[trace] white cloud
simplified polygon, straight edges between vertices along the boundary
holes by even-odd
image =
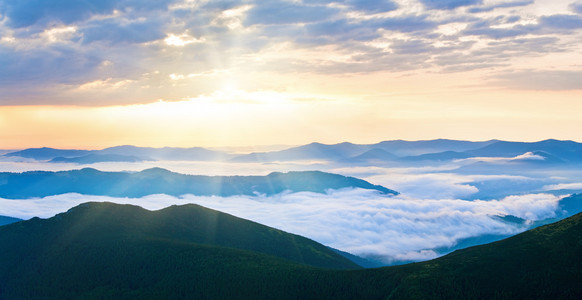
[[[511,159],[513,160],[545,160],[545,157],[538,155],[535,154],[531,152],[527,152],[523,154],[517,156],[513,158]]]
[[[22,200],[0,199],[0,215],[28,218],[33,216],[48,217],[87,201],[105,201],[137,205],[153,210],[176,204],[194,203],[290,232],[311,238],[323,244],[359,255],[373,257],[380,257],[387,262],[406,259],[423,260],[435,257],[434,248],[452,246],[460,239],[485,234],[515,234],[526,229],[514,224],[509,224],[490,216],[509,214],[535,221],[553,216],[558,206],[559,197],[543,194],[513,196],[491,201],[439,200],[405,197],[386,197],[369,190],[349,189],[329,192],[325,195],[307,192],[275,195],[270,197],[235,196],[231,197],[201,197],[189,195],[178,197],[163,195],[153,195],[141,198],[116,198],[67,194],[36,199]]]
[[[472,180],[468,177],[450,173],[423,173],[419,174],[404,172],[386,172],[390,170],[385,170],[385,174],[366,177],[365,179],[371,182],[389,187],[394,190],[411,197],[438,199],[465,198],[480,191],[477,188],[469,184]]]
[[[559,190],[568,189],[582,189],[582,182],[577,182],[573,183],[563,183],[551,185],[547,185],[542,188],[545,191]]]

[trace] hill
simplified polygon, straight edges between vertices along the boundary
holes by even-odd
[[[343,143],[330,145],[318,143],[313,143],[306,145],[291,148],[279,151],[263,152],[252,153],[235,157],[230,161],[237,162],[262,162],[285,161],[312,160],[339,160],[358,155],[368,150],[368,145],[358,145],[345,142]]]
[[[208,291],[231,284],[236,287],[237,281],[250,287],[260,285],[263,281],[254,283],[247,281],[264,267],[268,270],[274,268],[285,270],[310,266],[337,269],[358,269],[358,266],[326,247],[311,240],[226,214],[194,205],[174,206],[158,211],[148,211],[136,206],[107,203],[86,203],[49,219],[34,219],[0,227],[0,299],[33,298],[67,298],[80,296],[127,295],[147,295],[146,291],[154,291],[147,298],[176,293],[173,282],[179,282],[181,291]],[[240,277],[229,283],[233,279],[230,270]],[[226,291],[221,292],[236,295],[236,290]]]
[[[57,157],[50,160],[49,162],[56,163],[65,163],[86,164],[90,164],[102,162],[135,162],[152,161],[153,159],[149,158],[145,158],[134,156],[123,155],[117,154],[88,154],[88,155],[77,157]]]
[[[537,142],[513,142],[499,141],[479,149],[467,151],[465,152],[474,157],[515,157],[530,152],[546,158],[556,162],[582,162],[582,144],[571,141],[563,141],[551,139]]]
[[[480,142],[464,141],[460,140],[438,139],[433,140],[410,141],[400,140],[384,141],[374,145],[375,148],[379,148],[399,156],[415,156],[425,154],[449,151],[462,152],[481,148],[497,142],[497,140],[493,140]]]
[[[135,156],[145,158],[149,158],[157,160],[188,161],[220,161],[232,158],[233,156],[221,151],[211,150],[199,147],[188,148],[166,147],[160,148],[140,147],[125,145],[127,146],[120,146],[112,147],[101,150],[94,151],[94,154],[107,155],[114,155]]]
[[[375,148],[356,156],[344,160],[341,162],[357,163],[380,163],[394,160],[398,158],[397,156],[384,150],[376,148]]]
[[[449,151],[443,151],[445,152],[430,153],[413,156],[409,156],[401,158],[402,161],[422,161],[426,160],[445,161],[459,159],[463,159],[471,156],[463,152]]]
[[[415,141],[394,140],[365,145],[348,143],[330,144],[312,143],[310,144],[278,151],[254,153],[238,156],[232,159],[233,162],[262,162],[285,161],[310,160],[326,160],[356,162],[364,160],[392,160],[400,156],[413,156],[430,153],[435,153],[449,151],[454,151],[459,152],[473,150],[493,144],[496,140],[481,142],[462,141],[442,139],[435,140]]]
[[[40,298],[53,299],[73,298],[176,299],[206,298],[219,299],[234,298],[273,299],[575,299],[580,299],[582,290],[582,213],[556,223],[543,226],[495,243],[463,249],[431,261],[400,266],[361,270],[331,270],[318,267],[353,268],[351,264],[331,254],[329,249],[312,241],[194,205],[182,206],[151,212],[132,206],[90,202],[47,220],[34,219],[0,227],[0,299]]]
[[[353,188],[372,189],[385,194],[398,194],[396,192],[381,186],[375,185],[360,179],[334,174],[315,171],[294,172],[282,173],[275,172],[265,176],[213,176],[187,175],[175,173],[159,168],[147,169],[137,173],[119,172],[104,172],[89,168],[78,170],[56,172],[36,171],[20,173],[0,173],[0,197],[12,199],[24,199],[34,197],[42,197],[67,193],[77,193],[89,195],[101,195],[115,197],[141,197],[153,194],[166,194],[176,196],[188,194],[207,196],[258,195],[256,194],[272,195],[286,191],[299,192],[305,191],[323,193],[330,189]]]
[[[54,160],[51,162],[77,162],[75,161],[67,161],[63,159],[78,160],[85,164],[84,160],[96,160],[95,162],[111,161],[112,162],[127,161],[128,158],[138,158],[141,160],[169,160],[178,161],[182,160],[187,161],[217,161],[226,160],[232,158],[233,156],[221,151],[216,151],[198,147],[188,148],[181,148],[171,147],[157,148],[130,146],[126,145],[107,148],[100,150],[82,150],[60,149],[49,148],[45,147],[41,148],[31,148],[19,151],[14,151],[4,154],[4,156],[11,157],[15,156],[40,160]]]
[[[459,250],[441,258],[431,261],[407,266],[395,270],[411,272],[403,280],[395,296],[426,298],[442,298],[470,298],[489,299],[493,298],[520,299],[530,298],[545,299],[578,299],[582,294],[582,224],[582,213],[556,223],[536,228],[510,238],[490,244]]]
[[[0,216],[0,226],[9,224],[14,223],[20,221],[21,221],[21,219],[10,217],[4,216]]]
[[[76,157],[86,155],[90,153],[90,151],[86,150],[57,149],[45,147],[41,148],[31,148],[19,151],[11,152],[4,154],[4,156],[11,157],[15,156],[34,159],[39,160],[48,160],[52,159],[56,157]]]

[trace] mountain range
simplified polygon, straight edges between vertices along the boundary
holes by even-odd
[[[467,248],[430,261],[399,266],[370,269],[361,269],[329,248],[307,239],[195,205],[174,206],[158,211],[148,211],[134,206],[105,203],[86,203],[49,219],[33,219],[0,227],[0,299],[42,298],[47,299],[94,298],[153,299],[227,299],[449,299],[579,299],[582,294],[582,213],[556,223],[539,227],[507,239],[489,244]]]
[[[34,171],[19,173],[0,173],[0,197],[10,199],[25,199],[35,197],[43,197],[68,193],[76,193],[88,195],[99,195],[115,197],[130,197],[135,198],[153,194],[164,194],[178,196],[188,194],[204,196],[263,195],[272,195],[288,191],[293,192],[310,192],[323,193],[331,189],[356,188],[375,190],[380,193],[388,195],[394,195],[399,193],[382,186],[372,184],[361,179],[317,171],[290,172],[286,173],[273,172],[265,176],[217,176],[185,175],[158,168],[147,169],[137,173],[123,172],[104,172],[89,168],[78,170],[62,171],[58,172]]]
[[[22,220],[21,219],[5,216],[0,216],[0,226],[9,224],[17,222]]]
[[[437,161],[484,157],[497,157],[512,158],[527,154],[533,154],[529,158],[523,157],[518,161],[532,163],[582,163],[582,144],[571,141],[547,140],[536,142],[513,142],[494,140],[479,142],[440,139],[423,141],[405,141],[401,140],[387,141],[374,144],[354,144],[346,142],[337,144],[329,144],[313,143],[283,150],[266,152],[257,152],[240,155],[197,147],[191,148],[154,148],[130,146],[120,146],[97,150],[73,150],[46,148],[33,148],[7,153],[5,157],[21,157],[54,162],[63,162],[85,164],[110,161],[115,162],[131,162],[151,160],[254,162],[303,161],[329,161],[345,163],[357,163],[392,162],[403,163]]]

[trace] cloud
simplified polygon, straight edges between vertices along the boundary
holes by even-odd
[[[546,12],[542,13],[513,11],[507,15],[494,9],[534,5],[531,0],[517,0],[492,4],[478,0],[451,0],[443,1],[423,0],[419,2],[383,0],[303,1],[284,0],[268,1],[240,0],[202,1],[154,0],[86,1],[63,0],[54,3],[40,0],[0,1],[0,59],[3,67],[0,76],[0,105],[29,104],[62,104],[106,106],[113,104],[149,103],[160,99],[171,100],[192,99],[219,90],[227,76],[200,76],[187,83],[168,80],[170,74],[209,74],[216,70],[228,70],[229,76],[249,77],[245,84],[257,90],[269,90],[274,85],[251,76],[287,77],[291,74],[363,74],[376,72],[393,73],[407,71],[428,74],[512,67],[514,57],[536,57],[571,51],[576,45],[572,41],[582,25],[581,15]],[[81,91],[81,87],[93,82],[130,82],[124,89],[107,88]],[[168,44],[163,41],[170,37],[185,37]],[[569,5],[573,12],[581,5],[579,1]],[[574,80],[561,85],[574,86],[579,82]],[[160,74],[155,78],[146,74]],[[489,13],[476,15],[477,11]]]
[[[286,24],[295,24],[319,22],[327,19],[339,13],[339,9],[321,5],[316,5],[298,4],[294,2],[282,0],[274,0],[255,4],[248,12],[246,16],[245,23],[247,25],[263,25]]]
[[[545,160],[545,157],[541,156],[542,155],[537,155],[531,152],[526,152],[526,153],[516,156],[510,160]]]
[[[433,29],[437,27],[440,23],[434,21],[430,21],[427,17],[427,15],[414,15],[410,16],[403,16],[381,19],[376,21],[379,27],[389,30],[404,32],[411,32],[423,30]]]
[[[91,53],[85,53],[79,52],[76,48],[69,45],[56,44],[48,47],[37,49],[23,49],[4,47],[0,47],[0,65],[2,65],[2,72],[0,72],[0,88],[17,86],[28,85],[32,82],[39,84],[55,82],[69,84],[82,82],[91,76],[87,75],[97,68],[104,61],[98,56]]]
[[[459,7],[474,5],[482,4],[483,0],[419,0],[423,5],[429,9],[450,10],[455,9]]]
[[[485,5],[487,6],[468,8],[468,12],[474,13],[489,12],[496,9],[501,8],[511,8],[516,7],[527,6],[535,3],[535,1],[533,0],[525,0],[521,1],[518,1],[501,3],[490,5]]]
[[[387,263],[407,259],[421,260],[431,258],[437,254],[430,249],[453,246],[459,239],[486,234],[515,234],[524,230],[523,226],[506,223],[491,216],[508,214],[531,220],[538,220],[555,216],[559,198],[553,195],[541,194],[512,196],[499,200],[483,201],[437,200],[402,197],[387,197],[365,190],[349,189],[328,192],[328,194],[304,193],[281,194],[270,197],[199,197],[188,195],[173,197],[165,195],[153,195],[141,198],[115,198],[67,194],[36,199],[20,200],[0,199],[0,215],[28,218],[33,216],[50,217],[86,201],[105,201],[132,204],[155,210],[175,204],[195,203],[293,233],[303,235],[329,246],[363,256],[380,257]]]
[[[392,11],[398,8],[397,4],[391,1],[381,0],[349,0],[344,3],[355,9],[371,13],[375,13]]]
[[[574,31],[582,28],[582,16],[576,15],[557,14],[555,15],[545,15],[538,18],[536,23],[522,24],[516,24],[513,26],[507,26],[499,27],[497,26],[504,23],[499,21],[508,21],[510,20],[496,18],[474,22],[467,27],[463,32],[464,34],[485,36],[497,39],[510,38],[531,34],[533,35],[556,34],[561,34]]]
[[[367,177],[366,180],[382,185],[387,185],[401,193],[410,197],[418,198],[437,199],[442,199],[467,198],[480,191],[469,183],[471,180],[466,177],[450,173],[428,173],[420,174],[393,172],[387,172],[383,174]]]
[[[163,23],[159,20],[151,20],[142,20],[126,23],[120,23],[113,20],[109,20],[93,23],[83,28],[83,43],[89,43],[103,41],[110,43],[144,43],[162,39],[166,36],[163,30]]]
[[[564,15],[558,15],[542,16],[540,19],[540,25],[543,28],[547,28],[564,30],[568,30],[568,31],[582,28],[582,16],[578,15],[568,15],[562,14]]]
[[[547,185],[542,188],[542,190],[547,191],[567,190],[573,190],[582,189],[582,182],[576,182],[574,183],[563,183],[551,185]]]
[[[571,10],[576,13],[581,14],[582,14],[582,2],[578,1],[578,2],[571,3],[569,6],[570,10]]]
[[[564,70],[535,70],[520,70],[511,72],[501,73],[492,78],[492,83],[501,86],[503,86],[515,89],[532,90],[578,90],[582,89],[582,71]]]
[[[72,24],[78,22],[87,20],[93,16],[98,15],[105,15],[112,14],[116,9],[121,10],[126,10],[130,9],[137,10],[145,10],[164,9],[171,1],[145,1],[127,0],[121,1],[111,0],[89,1],[65,0],[54,2],[55,1],[32,0],[23,0],[19,1],[3,1],[4,14],[8,19],[8,24],[10,27],[17,28],[27,27],[40,22],[48,23],[56,21],[65,24]]]

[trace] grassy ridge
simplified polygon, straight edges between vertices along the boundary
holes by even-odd
[[[131,206],[89,203],[47,220],[36,219],[4,226],[0,230],[0,299],[43,298],[62,299],[83,297],[87,299],[118,297],[133,299],[188,298],[227,299],[443,299],[549,299],[580,299],[582,293],[582,214],[491,244],[468,248],[428,262],[374,269],[334,270],[327,268],[327,253],[313,244],[300,242],[297,236],[287,239],[306,246],[286,249],[291,244],[276,243],[273,235],[286,234],[258,225],[244,225],[247,221],[230,217],[231,225],[212,226],[223,214],[191,205],[150,212]],[[317,248],[310,253],[324,262],[317,267],[312,263],[293,261],[299,257],[307,260],[310,247]],[[213,233],[197,236],[187,228],[196,228],[200,231]],[[183,217],[193,215],[192,210],[199,211],[197,219]],[[338,268],[349,267],[339,262]]]

